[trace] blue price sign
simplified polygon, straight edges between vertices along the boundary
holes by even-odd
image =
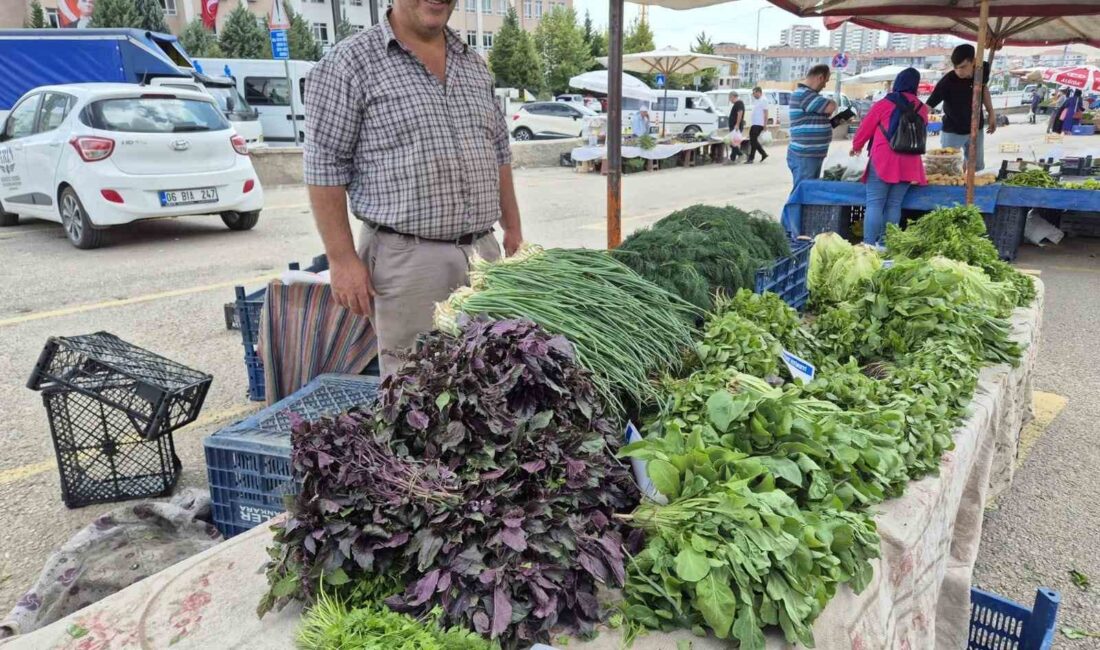
[[[664,74],[660,73],[655,76],[655,83],[658,88],[663,88],[666,82],[666,78]]]
[[[273,59],[280,60],[285,60],[290,58],[289,43],[286,30],[272,30],[270,34],[272,53]]]

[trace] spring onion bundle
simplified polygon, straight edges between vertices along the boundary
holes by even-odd
[[[435,324],[441,331],[456,332],[458,313],[472,315],[485,314],[495,319],[528,318],[552,333],[564,335],[575,347],[578,361],[592,372],[598,389],[613,409],[622,410],[621,395],[641,405],[657,395],[649,377],[679,366],[685,349],[692,347],[692,321],[699,315],[692,306],[649,282],[602,251],[575,249],[544,249],[532,245],[513,257],[499,262],[475,261],[471,275],[471,287],[460,289],[436,307]]]

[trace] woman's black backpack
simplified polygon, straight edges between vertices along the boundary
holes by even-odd
[[[922,155],[926,152],[927,127],[920,115],[910,102],[904,101],[899,105],[902,109],[897,128],[893,136],[889,141],[890,148],[896,153]],[[888,136],[880,123],[879,127],[884,136]]]

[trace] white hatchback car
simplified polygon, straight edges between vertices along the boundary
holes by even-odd
[[[560,101],[535,102],[521,105],[512,116],[510,128],[513,138],[518,141],[524,141],[540,138],[572,138],[581,137],[587,122],[599,115],[591,110],[577,105]]]
[[[263,203],[263,192],[249,158],[246,143],[233,129],[211,97],[200,92],[125,84],[72,84],[40,87],[26,94],[11,110],[0,134],[0,226],[16,225],[20,215],[61,222],[73,245],[87,250],[103,244],[105,228],[145,219],[216,213],[231,230],[248,230],[256,225]]]

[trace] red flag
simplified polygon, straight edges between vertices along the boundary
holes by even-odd
[[[209,29],[214,30],[215,28],[219,0],[202,0],[202,20],[204,25]]]

